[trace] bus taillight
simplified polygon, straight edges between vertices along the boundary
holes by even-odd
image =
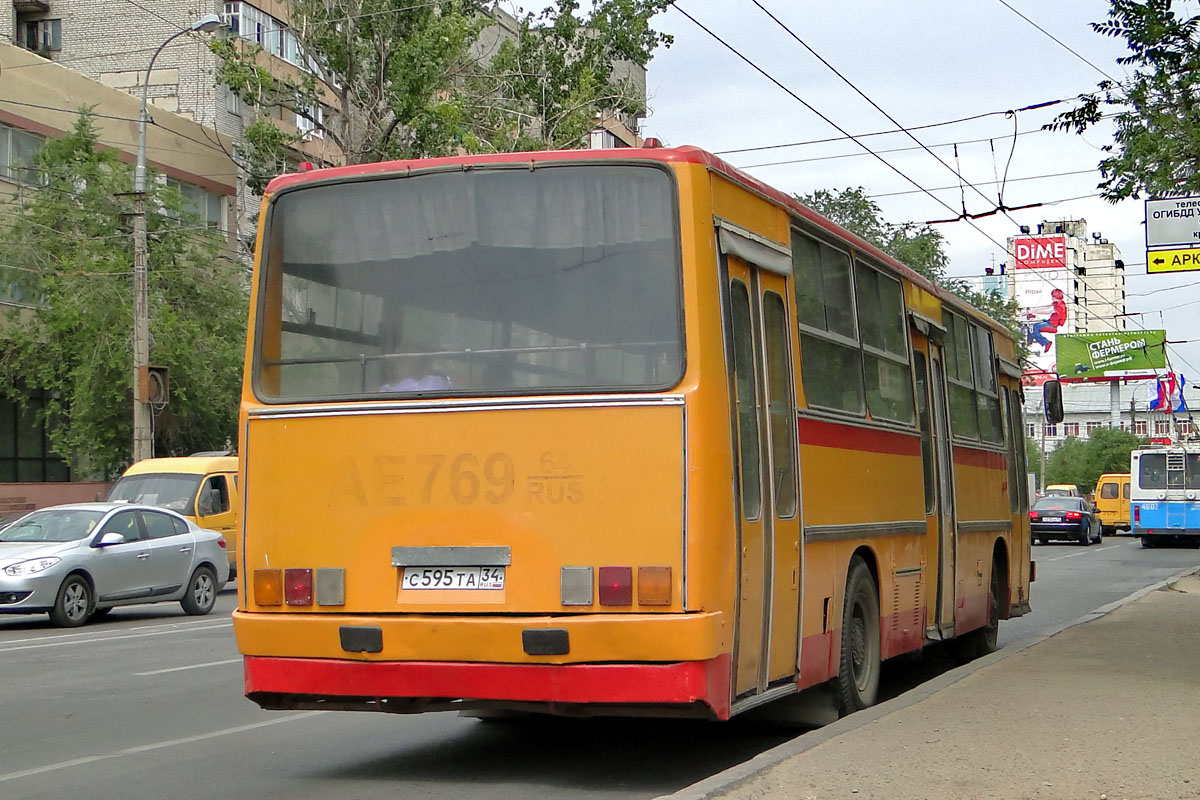
[[[1133,505],[1133,522],[1140,522],[1140,505]]]
[[[253,583],[253,602],[258,605],[269,606],[282,605],[283,600],[282,581],[282,573],[280,569],[263,568],[254,570]]]
[[[632,568],[628,566],[607,566],[599,568],[599,604],[607,606],[631,606],[633,598]]]
[[[312,605],[313,599],[313,571],[308,568],[289,568],[284,571],[284,594],[286,604],[292,606],[305,606]]]

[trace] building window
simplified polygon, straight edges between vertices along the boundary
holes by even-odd
[[[166,178],[166,185],[178,190],[183,197],[183,211],[188,214],[195,215],[207,227],[220,230],[225,230],[223,196],[175,179]]]
[[[1154,423],[1154,431],[1156,436],[1170,436],[1170,422],[1167,420],[1156,420]]]
[[[313,108],[304,108],[303,110],[308,116],[297,110],[295,117],[295,123],[298,130],[309,138],[323,139],[324,135],[323,120],[323,107],[318,105]]]
[[[1192,421],[1190,420],[1183,420],[1178,422],[1178,428],[1181,435],[1192,435]]]
[[[225,2],[224,7],[224,21],[231,31],[242,38],[260,45],[265,51],[298,67],[305,67],[300,51],[299,42],[293,30],[284,23],[266,12],[248,3],[240,2]]]
[[[1044,425],[1044,435],[1047,437],[1055,437],[1058,435],[1057,430],[1057,425],[1055,424],[1049,423]]]
[[[1026,433],[1027,437],[1032,438],[1036,437],[1036,425],[1033,423],[1026,423]]]
[[[57,51],[61,49],[61,19],[43,19],[23,23],[19,35],[19,44],[29,50],[36,52],[42,52]]]
[[[45,141],[45,137],[16,128],[0,125],[0,178],[7,178],[19,183],[32,184],[45,183],[44,178],[40,170],[35,167],[35,158]]]
[[[1092,432],[1102,427],[1102,423],[1095,421],[1090,421],[1086,423],[1086,431],[1089,436],[1091,436]]]
[[[1078,437],[1080,432],[1080,426],[1077,422],[1063,423],[1063,436],[1071,436]]]
[[[67,463],[51,452],[45,424],[38,423],[37,416],[44,406],[44,396],[42,392],[34,392],[27,399],[27,406],[23,411],[10,398],[0,397],[0,482],[58,482],[70,480],[70,471]]]
[[[1145,420],[1135,420],[1133,423],[1133,433],[1137,436],[1148,436],[1148,422]]]

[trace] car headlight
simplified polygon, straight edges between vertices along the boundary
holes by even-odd
[[[33,575],[41,572],[59,563],[61,559],[56,557],[43,557],[16,563],[7,567],[3,570],[6,575],[13,577],[24,577]]]

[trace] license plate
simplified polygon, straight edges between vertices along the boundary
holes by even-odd
[[[1063,517],[1042,517],[1040,521],[1050,523],[1057,523],[1063,521]]]
[[[505,578],[505,567],[459,567],[446,566],[442,567],[404,567],[401,583],[402,590],[500,590],[504,588]]]

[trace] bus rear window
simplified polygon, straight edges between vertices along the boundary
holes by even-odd
[[[1164,453],[1142,453],[1139,460],[1139,487],[1143,489],[1165,489],[1167,485],[1166,478],[1166,457]]]
[[[272,203],[264,247],[256,341],[255,391],[264,400],[315,400],[387,396],[439,396],[669,389],[683,376],[681,277],[675,191],[669,173],[655,166],[573,165],[433,172],[409,177],[315,185],[283,193]]]

